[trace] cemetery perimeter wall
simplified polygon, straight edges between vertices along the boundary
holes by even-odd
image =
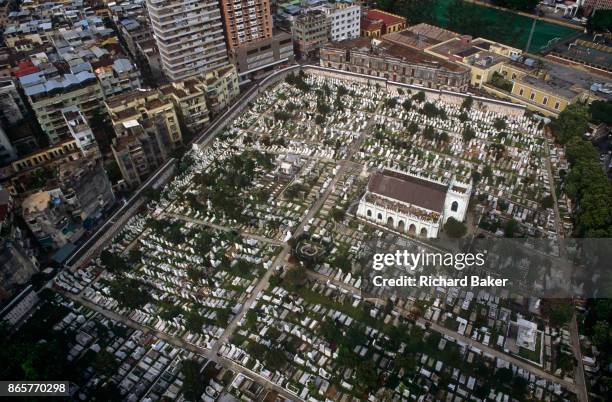
[[[511,116],[523,116],[526,110],[526,106],[501,100],[446,90],[433,89],[420,86],[391,81],[384,78],[333,69],[325,67],[308,65],[303,68],[305,72],[308,72],[332,78],[349,80],[371,85],[378,85],[392,93],[397,93],[398,89],[414,91],[423,91],[426,96],[426,100],[431,102],[440,101],[460,106],[465,99],[471,96],[474,100],[474,107],[484,111],[486,110]]]

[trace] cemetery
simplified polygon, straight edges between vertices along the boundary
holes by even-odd
[[[389,294],[364,292],[362,277],[364,251],[374,242],[386,249],[426,249],[425,237],[447,236],[443,227],[449,216],[467,224],[472,235],[478,230],[497,237],[510,220],[525,234],[555,242],[553,210],[541,202],[554,191],[553,174],[547,169],[548,145],[540,123],[531,117],[494,111],[467,97],[460,105],[405,88],[385,90],[373,84],[303,72],[290,75],[247,104],[242,114],[205,146],[195,146],[180,162],[176,178],[161,191],[151,191],[149,202],[115,237],[111,245],[90,265],[58,276],[54,286],[65,294],[123,317],[138,326],[218,356],[240,368],[237,376],[199,392],[214,401],[223,392],[248,401],[263,398],[262,385],[276,388],[298,400],[415,400],[427,393],[446,400],[475,398],[573,400],[570,368],[553,363],[565,344],[563,323],[552,325],[540,319],[538,311],[501,293],[439,288],[413,289],[403,299],[389,298]],[[371,186],[372,177],[385,171],[418,179],[424,188],[436,183],[436,209],[417,209],[419,201],[407,198],[401,208]],[[163,377],[165,388],[149,384],[149,391],[173,398],[183,390],[180,377]],[[437,223],[435,231],[412,230],[408,218]],[[360,206],[367,205],[394,212],[377,219]],[[513,322],[534,324],[518,342]],[[126,390],[138,383],[139,374],[119,381]],[[167,357],[160,371],[172,364],[173,354]],[[156,367],[153,358],[146,367]]]

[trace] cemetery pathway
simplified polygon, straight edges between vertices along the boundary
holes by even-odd
[[[272,382],[268,379],[228,359],[218,355],[211,350],[191,344],[181,339],[167,334],[150,327],[141,324],[129,318],[104,308],[86,300],[82,297],[63,290],[56,290],[66,297],[79,303],[90,309],[99,313],[112,320],[120,322],[134,329],[155,335],[158,338],[175,346],[203,356],[209,360],[220,364],[227,368],[251,378],[255,378],[268,388],[274,390],[284,397],[294,401],[301,401],[300,399],[280,386]]]
[[[217,230],[227,232],[233,230],[231,227],[215,224],[207,221],[169,212],[163,212],[162,215],[172,217],[201,225],[210,227]],[[281,241],[272,239],[259,235],[237,230],[238,234],[243,237],[247,238],[252,238],[265,243],[271,244],[277,246],[282,246],[284,243]]]
[[[503,352],[487,346],[468,337],[461,335],[454,331],[429,320],[422,318],[418,319],[429,324],[429,327],[439,333],[455,339],[466,344],[498,358],[509,362],[517,366],[551,382],[560,384],[571,392],[578,394],[578,390],[575,384],[559,378],[545,371],[522,360],[509,355]],[[308,276],[320,282],[325,283],[328,281],[333,284],[344,289],[353,294],[357,294],[361,295],[360,289],[355,288],[342,282],[307,269]],[[367,300],[381,305],[385,305],[385,301],[378,298],[367,298]],[[406,309],[395,307],[398,312],[404,316],[409,316],[410,312]]]

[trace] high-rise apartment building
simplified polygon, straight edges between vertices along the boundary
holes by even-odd
[[[154,36],[159,49],[162,68],[166,76],[172,81],[176,81],[220,67],[228,63],[227,51],[224,38],[221,14],[218,1],[214,0],[147,0],[147,7],[150,17]]]
[[[231,63],[235,65],[241,80],[247,79],[261,71],[269,70],[279,63],[292,62],[294,58],[291,36],[286,33],[274,32],[269,0],[220,0],[223,16],[225,34]]]
[[[268,0],[220,0],[225,26],[225,32],[229,50],[268,38],[272,37],[272,19],[270,11],[270,5]]]

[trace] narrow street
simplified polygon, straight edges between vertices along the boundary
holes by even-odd
[[[574,371],[575,391],[580,402],[588,402],[588,390],[586,384],[578,327],[576,313],[574,309],[569,325],[570,336],[571,340],[571,346],[575,361],[576,366]],[[546,168],[549,179],[553,201],[555,217],[555,223],[557,238],[559,249],[559,257],[560,265],[567,265],[567,252],[564,240],[564,232],[561,224],[561,220],[556,192],[555,183],[550,160],[550,145],[546,139]],[[571,274],[571,270],[568,266],[567,270],[562,267],[567,275]],[[567,281],[572,281],[568,276]]]

